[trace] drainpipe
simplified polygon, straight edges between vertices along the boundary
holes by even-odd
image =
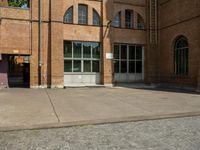
[[[39,0],[39,28],[38,33],[39,31],[38,35],[39,33],[38,48],[39,48],[38,51],[38,82],[39,86],[42,86],[42,0]]]

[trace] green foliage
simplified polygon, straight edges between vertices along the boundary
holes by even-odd
[[[9,0],[8,2],[9,6],[16,7],[21,7],[26,4],[28,4],[28,0]]]

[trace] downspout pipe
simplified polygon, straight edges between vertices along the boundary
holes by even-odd
[[[39,12],[39,28],[38,33],[39,31],[38,36],[39,34],[38,47],[38,84],[40,88],[42,85],[42,64],[43,66],[42,59],[42,0],[39,0],[39,10],[38,8]]]

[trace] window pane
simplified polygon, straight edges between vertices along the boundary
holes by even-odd
[[[73,7],[70,7],[65,14],[64,19],[64,23],[73,23]]]
[[[176,73],[178,76],[179,72],[180,61],[179,58],[180,58],[179,54],[179,50],[176,50]]]
[[[135,46],[129,46],[129,59],[131,60],[135,60]]]
[[[114,61],[114,71],[115,73],[119,73],[119,61]]]
[[[125,10],[125,27],[131,29],[129,28],[133,28],[133,11],[131,10]]]
[[[142,61],[137,61],[136,64],[136,73],[142,73]]]
[[[129,73],[135,73],[135,61],[130,61],[129,64]]]
[[[121,61],[121,73],[127,73],[127,61]]]
[[[187,75],[188,71],[188,49],[186,48],[187,49],[183,49],[177,50],[177,61],[176,59],[177,66],[176,64],[177,70],[177,75]]]
[[[73,72],[81,72],[81,60],[74,60],[74,62],[73,66],[74,64],[73,68]]]
[[[115,16],[113,26],[116,27],[121,27],[121,12],[120,12]]]
[[[64,60],[64,72],[72,72],[72,60]]]
[[[188,42],[186,38],[182,37],[178,39],[176,43],[176,48],[183,48],[188,47]]]
[[[79,5],[78,10],[78,23],[81,24],[87,24],[87,17],[88,17],[87,15],[88,11],[87,13],[88,9],[87,11],[87,6],[83,5]]]
[[[137,17],[137,28],[140,29],[144,29],[144,20],[141,15],[138,14]]]
[[[83,58],[91,58],[91,44],[89,43],[84,42],[83,45]]]
[[[82,44],[79,42],[75,42],[73,43],[74,51],[74,58],[81,58],[81,54]]]
[[[64,57],[67,58],[72,58],[72,42],[68,41],[64,41]]]
[[[185,75],[189,74],[188,73],[188,61],[189,57],[188,59],[189,56],[188,55],[189,51],[188,53],[188,48],[186,48],[185,51]]]
[[[93,53],[92,51],[93,55],[93,58],[95,58],[99,59],[100,57],[100,47],[99,43],[92,43],[92,49]]]
[[[91,72],[91,61],[84,61],[84,72]]]
[[[127,45],[121,45],[121,59],[127,59]]]
[[[100,72],[100,65],[99,61],[92,61],[92,67],[93,65],[92,70],[92,72]]]
[[[119,59],[119,45],[114,45],[114,59]]]
[[[188,42],[186,38],[182,36],[176,41],[175,48],[175,56],[176,54],[175,59],[176,59],[175,64],[175,71],[176,75],[187,75],[188,73]]]
[[[100,25],[100,18],[98,14],[94,9],[93,11],[93,25],[98,25],[96,26]]]
[[[142,46],[136,46],[136,59],[138,60],[142,60]]]

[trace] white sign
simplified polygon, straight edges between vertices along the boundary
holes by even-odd
[[[106,53],[106,59],[113,59],[113,53]]]
[[[18,54],[19,52],[19,50],[13,50],[14,55],[15,54]]]

